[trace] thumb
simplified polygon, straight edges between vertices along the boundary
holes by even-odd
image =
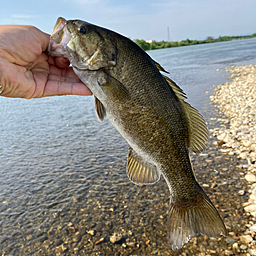
[[[34,31],[34,32],[37,36],[39,39],[41,43],[42,51],[43,52],[47,50],[50,38],[50,34],[48,34],[35,27],[33,27]]]

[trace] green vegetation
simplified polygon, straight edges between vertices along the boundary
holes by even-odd
[[[165,41],[161,41],[157,42],[157,41],[148,42],[142,39],[135,39],[134,42],[138,45],[144,50],[151,50],[156,49],[167,48],[183,46],[194,45],[199,44],[210,43],[235,40],[243,39],[256,38],[256,33],[254,33],[254,34],[246,36],[221,36],[216,39],[213,39],[215,38],[209,36],[204,40],[192,40],[188,39],[180,41],[181,42],[175,41],[171,42]]]

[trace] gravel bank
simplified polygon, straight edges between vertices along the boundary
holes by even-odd
[[[247,202],[243,203],[243,210],[245,215],[249,216],[249,222],[245,224],[246,228],[244,234],[235,241],[232,237],[229,237],[229,241],[232,245],[232,250],[230,255],[238,255],[238,249],[242,250],[245,253],[241,255],[256,255],[256,247],[255,243],[256,238],[255,234],[256,230],[256,127],[255,123],[256,117],[256,65],[245,65],[247,66],[236,67],[232,66],[226,70],[231,76],[231,81],[215,87],[215,95],[210,97],[222,118],[218,119],[221,123],[220,127],[209,130],[212,134],[212,135],[217,137],[217,141],[214,142],[214,145],[218,146],[223,154],[237,157],[238,161],[237,169],[243,169],[244,176],[241,176],[243,181],[246,180],[248,187],[248,198]],[[242,196],[247,192],[241,189],[238,196]]]

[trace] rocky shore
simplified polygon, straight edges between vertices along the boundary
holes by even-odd
[[[215,86],[215,92],[214,96],[210,96],[211,101],[213,102],[221,117],[219,120],[221,124],[219,128],[214,128],[210,130],[211,134],[218,139],[213,142],[215,146],[220,147],[219,151],[229,156],[237,157],[238,161],[236,168],[242,170],[241,180],[246,181],[248,186],[248,191],[241,189],[238,193],[238,198],[248,193],[248,198],[247,202],[243,203],[243,207],[244,215],[249,216],[248,223],[245,223],[245,228],[244,235],[237,236],[232,230],[226,240],[230,245],[225,255],[256,255],[256,168],[256,86],[256,65],[247,65],[239,67],[232,66],[225,71],[230,72],[231,81],[227,82],[223,85]]]

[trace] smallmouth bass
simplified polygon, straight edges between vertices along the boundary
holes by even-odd
[[[188,148],[197,153],[201,152],[206,147],[205,143],[208,139],[208,131],[204,120],[197,110],[184,101],[186,97],[181,88],[173,81],[159,72],[167,72],[135,43],[123,36],[107,29],[79,20],[67,20],[59,18],[54,28],[48,48],[48,54],[52,56],[63,56],[69,59],[75,73],[92,92],[95,98],[95,108],[98,119],[103,122],[105,115],[130,145],[126,168],[129,179],[136,184],[152,184],[156,182],[163,176],[170,190],[170,202],[167,226],[168,240],[173,250],[179,249],[193,237],[201,234],[213,237],[218,237],[226,234],[226,228],[220,216],[212,203],[196,180],[190,161]]]

